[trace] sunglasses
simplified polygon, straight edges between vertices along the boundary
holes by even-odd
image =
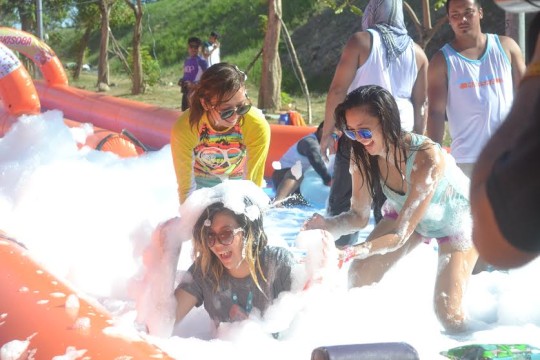
[[[243,231],[243,228],[238,228],[234,229],[225,229],[219,233],[209,232],[206,235],[206,240],[209,247],[213,247],[217,241],[223,245],[229,245],[233,243],[234,237],[238,232]]]
[[[233,116],[235,113],[240,116],[247,114],[249,110],[250,110],[252,106],[251,103],[247,103],[249,104],[244,104],[233,108],[221,111],[217,110],[219,114],[221,119],[225,120]]]
[[[372,138],[372,131],[366,128],[362,128],[357,130],[345,129],[342,130],[345,135],[350,139],[352,140],[356,140],[357,136],[363,139],[367,140]]]

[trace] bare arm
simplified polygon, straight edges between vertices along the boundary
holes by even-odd
[[[379,234],[373,238],[369,238],[365,243],[355,246],[355,252],[358,258],[365,258],[377,254],[383,254],[390,251],[394,251],[402,247],[408,240],[413,233],[426,212],[428,208],[438,183],[444,172],[445,162],[441,152],[432,145],[428,145],[425,149],[418,152],[416,156],[415,163],[411,174],[409,194],[397,218],[393,223],[383,234]]]
[[[367,186],[362,179],[359,171],[351,158],[351,169],[353,169],[351,178],[352,182],[352,186],[351,209],[348,211],[335,216],[326,218],[318,214],[314,214],[312,218],[308,219],[304,225],[304,230],[315,229],[319,229],[326,230],[332,234],[336,239],[343,235],[351,233],[366,226],[369,221],[372,199]]]
[[[500,41],[502,46],[511,62],[512,70],[512,78],[513,82],[514,90],[517,91],[519,84],[524,73],[526,68],[522,52],[518,45],[512,38],[505,36],[499,36]]]
[[[181,321],[197,303],[196,297],[181,288],[177,288],[175,292],[175,296],[177,301],[176,316],[176,321],[177,323]]]
[[[416,61],[418,72],[416,80],[412,90],[412,100],[414,115],[414,123],[413,132],[420,134],[424,134],[426,126],[426,118],[425,107],[427,96],[427,87],[428,59],[421,47],[414,43]]]
[[[325,110],[325,119],[320,144],[322,157],[327,159],[327,151],[334,154],[334,141],[332,134],[335,128],[334,110],[345,98],[349,87],[359,66],[363,65],[369,54],[371,43],[371,35],[367,32],[358,32],[351,36],[344,48],[327,95]]]
[[[433,57],[429,63],[428,74],[428,110],[427,133],[428,137],[434,141],[442,145],[444,137],[448,89],[448,85],[446,63],[444,56],[440,50]]]

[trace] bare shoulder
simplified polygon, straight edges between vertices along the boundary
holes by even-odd
[[[424,51],[418,44],[414,43],[413,43],[415,54],[417,65],[418,67],[423,66],[428,64],[428,59]]]
[[[346,46],[356,48],[369,50],[371,46],[371,34],[367,31],[361,31],[353,34],[349,37],[348,41]]]
[[[442,54],[442,50],[439,50],[432,56],[429,62],[430,69],[432,67],[438,67],[445,68],[446,66],[446,62],[443,52]]]
[[[430,139],[426,139],[416,150],[417,152],[415,162],[416,166],[419,170],[424,169],[431,171],[441,166],[444,161],[442,152],[439,146]]]
[[[519,46],[516,41],[512,38],[508,36],[502,35],[498,35],[502,48],[507,52],[512,53],[521,53],[521,50]]]

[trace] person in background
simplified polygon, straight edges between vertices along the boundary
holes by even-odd
[[[188,195],[197,188],[211,187],[227,179],[247,179],[259,186],[263,185],[264,169],[270,142],[270,126],[260,110],[252,106],[245,87],[246,75],[234,65],[226,63],[220,63],[210,67],[203,74],[199,83],[194,85],[190,102],[190,108],[182,114],[173,126],[171,134],[171,151],[177,179],[180,204],[184,202]]]
[[[209,66],[211,66],[220,62],[221,62],[220,53],[220,49],[219,34],[213,30],[210,34],[209,39],[205,44],[203,49],[203,53],[208,62]]]
[[[424,105],[426,100],[428,59],[422,49],[410,37],[404,24],[402,0],[370,0],[362,18],[362,31],[352,35],[345,46],[327,95],[323,133],[320,144],[322,156],[326,158],[327,153],[336,153],[334,169],[334,180],[331,187],[327,210],[329,214],[336,215],[349,210],[351,195],[351,176],[349,172],[350,140],[343,136],[340,137],[336,152],[333,134],[335,130],[335,121],[333,117],[336,106],[344,100],[346,94],[363,85],[375,84],[388,89],[396,99],[400,111],[403,130],[423,134],[425,127]],[[337,246],[347,246],[357,241],[357,234],[349,234],[335,241]],[[380,220],[380,206],[385,200],[380,190],[374,204],[374,215],[376,220]]]
[[[315,213],[304,225],[304,229],[320,229],[328,231],[335,237],[363,228],[368,224],[373,197],[380,186],[388,198],[383,206],[383,217],[364,242],[344,249],[340,256],[344,261],[354,259],[349,268],[349,287],[367,286],[380,281],[388,270],[419,245],[433,238],[437,238],[439,259],[435,272],[434,308],[440,322],[448,332],[459,332],[466,329],[466,318],[463,308],[463,297],[478,255],[472,243],[468,180],[450,155],[438,145],[425,136],[402,130],[398,106],[390,92],[379,86],[371,85],[361,87],[351,92],[335,110],[336,125],[352,140],[351,149],[352,197],[350,211],[328,218]]]
[[[514,92],[524,71],[525,66],[521,50],[514,40],[506,36],[482,33],[480,21],[483,17],[483,10],[478,0],[448,0],[446,4],[447,17],[455,35],[454,39],[445,45],[434,55],[429,64],[428,81],[428,93],[429,103],[427,136],[442,145],[445,132],[445,121],[448,120],[449,131],[452,139],[451,152],[457,163],[467,176],[471,176],[472,169],[481,150],[488,140],[504,120],[513,102]]]
[[[510,113],[505,121],[490,139],[481,152],[473,171],[471,181],[471,208],[474,222],[473,231],[473,240],[482,258],[487,262],[499,268],[511,268],[521,266],[540,256],[540,168],[537,164],[540,158],[540,15],[539,12],[531,23],[528,33],[528,43],[530,47],[527,52],[531,59],[515,97]]]
[[[321,154],[319,144],[324,122],[321,122],[314,133],[304,137],[290,147],[280,159],[281,169],[275,169],[271,177],[276,195],[273,203],[278,204],[283,201],[292,194],[298,194],[305,173],[311,166],[322,179],[324,185],[329,186],[332,179],[331,175]]]
[[[201,45],[201,40],[197,37],[190,37],[188,40],[188,50],[189,56],[185,59],[183,69],[183,75],[177,84],[181,87],[182,99],[181,110],[184,111],[189,107],[189,97],[194,86],[194,85],[198,83],[204,71],[208,68],[208,62],[198,55],[199,53]]]
[[[451,152],[461,170],[470,178],[473,167],[484,145],[504,120],[513,102],[514,92],[524,71],[525,66],[521,50],[514,40],[509,37],[482,33],[480,21],[483,17],[483,10],[478,0],[450,0],[445,3],[449,22],[455,35],[454,39],[434,55],[429,64],[428,83],[429,113],[428,119],[427,136],[442,145],[445,132],[445,121],[448,120],[449,133],[452,139]],[[474,273],[490,268],[480,258]]]

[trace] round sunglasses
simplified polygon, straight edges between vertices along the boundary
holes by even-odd
[[[208,231],[206,235],[206,240],[209,247],[213,247],[217,241],[223,245],[229,245],[233,243],[234,237],[238,232],[243,231],[243,228],[238,228],[234,229],[225,229],[218,233]]]
[[[251,109],[252,105],[251,103],[247,103],[236,107],[221,111],[216,109],[216,107],[213,108],[218,112],[221,119],[225,120],[233,116],[235,113],[240,116],[247,114],[250,109]]]
[[[365,128],[361,128],[357,130],[345,129],[342,130],[345,135],[350,139],[352,140],[356,140],[357,136],[363,139],[367,140],[372,138],[372,131],[369,129]]]

